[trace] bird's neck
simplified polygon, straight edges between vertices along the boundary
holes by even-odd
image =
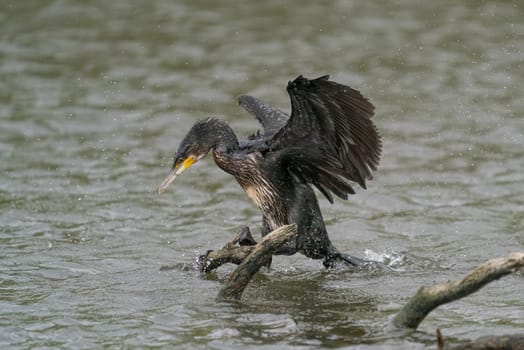
[[[239,145],[237,137],[234,132],[229,125],[225,122],[221,120],[217,120],[213,126],[214,130],[213,130],[212,134],[214,138],[213,146],[213,150],[222,153],[230,153],[238,149]]]
[[[239,148],[238,140],[235,134],[231,128],[226,122],[219,120],[215,120],[215,124],[213,126],[213,130],[209,134],[212,138],[212,143],[213,157],[217,165],[223,170],[231,174],[235,175],[233,171],[239,166],[235,163],[235,159],[234,155]]]

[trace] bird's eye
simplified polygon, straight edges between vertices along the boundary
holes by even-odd
[[[175,155],[175,159],[174,157],[172,168],[176,168],[180,166],[183,161],[183,158],[176,156]]]

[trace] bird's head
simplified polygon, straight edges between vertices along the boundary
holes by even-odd
[[[164,192],[167,188],[175,179],[179,175],[206,155],[214,146],[213,138],[211,137],[212,133],[211,127],[213,119],[206,119],[196,123],[190,130],[181,142],[179,147],[175,155],[173,164],[170,173],[158,188],[156,193],[160,194]]]

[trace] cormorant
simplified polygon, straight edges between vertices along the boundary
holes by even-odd
[[[332,244],[327,233],[317,199],[312,187],[313,185],[333,204],[333,195],[346,199],[355,192],[349,181],[355,182],[365,189],[367,180],[372,180],[372,172],[378,168],[381,152],[381,140],[378,130],[371,120],[375,107],[355,89],[329,80],[329,75],[310,80],[300,75],[286,86],[291,102],[291,116],[251,96],[239,96],[238,102],[263,125],[263,132],[259,131],[248,138],[239,140],[229,125],[223,120],[210,118],[196,122],[182,141],[175,155],[171,173],[158,188],[158,193],[162,193],[176,177],[212,150],[215,163],[224,171],[234,176],[240,185],[262,213],[262,236],[283,225],[297,223],[298,231],[294,239],[280,249],[277,254],[291,255],[299,252],[312,259],[323,259],[326,268],[339,260],[351,265],[360,265],[364,260],[339,252]],[[243,244],[255,244],[248,231]]]

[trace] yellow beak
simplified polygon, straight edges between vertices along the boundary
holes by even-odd
[[[177,161],[173,167],[171,172],[157,189],[157,193],[160,194],[164,192],[167,188],[175,179],[180,174],[187,169],[197,161],[194,157],[190,156],[189,157],[183,160],[179,161]]]

